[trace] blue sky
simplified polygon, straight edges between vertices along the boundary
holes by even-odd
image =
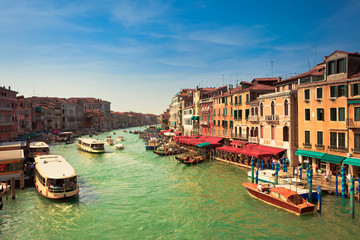
[[[194,88],[198,85],[206,87],[248,81],[255,77],[267,77],[304,72],[323,60],[323,56],[331,54],[335,50],[360,51],[360,1],[268,1],[264,0],[252,1],[158,1],[100,1],[96,0],[72,1],[15,1],[0,0],[0,85],[11,87],[26,97],[34,95],[41,96],[74,97],[98,97],[112,102],[112,109],[118,111],[133,111],[160,114],[167,108],[173,95],[181,88]]]

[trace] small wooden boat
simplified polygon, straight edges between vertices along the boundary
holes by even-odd
[[[120,150],[124,149],[124,145],[120,143],[116,143],[114,146],[114,149],[119,150]]]
[[[109,145],[113,145],[114,144],[114,140],[110,137],[112,136],[108,136],[105,140],[105,144]]]
[[[312,213],[315,207],[315,205],[306,201],[297,193],[291,190],[281,187],[277,187],[271,188],[263,186],[262,192],[258,188],[258,184],[252,183],[241,183],[247,190],[250,195],[263,201],[269,204],[286,210],[299,215],[308,213]]]
[[[200,156],[196,156],[194,157],[190,157],[187,159],[183,161],[181,161],[185,164],[192,165],[197,164],[203,161],[204,161],[204,157]]]

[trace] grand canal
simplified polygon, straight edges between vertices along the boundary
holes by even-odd
[[[227,239],[260,238],[287,239],[313,239],[317,238],[346,239],[358,239],[358,227],[360,223],[360,205],[356,202],[356,217],[352,220],[349,214],[349,201],[326,194],[323,198],[323,210],[321,214],[316,212],[312,215],[300,217],[251,198],[240,184],[246,180],[246,171],[234,166],[214,161],[192,166],[186,166],[169,157],[160,157],[145,149],[143,141],[137,136],[117,130],[117,134],[125,137],[125,150],[117,151],[106,145],[106,153],[99,155],[86,153],[77,149],[76,144],[51,144],[51,153],[61,155],[69,161],[79,173],[80,196],[67,201],[55,201],[44,198],[33,187],[17,191],[16,200],[4,200],[4,207],[0,214],[0,239],[172,239]],[[102,140],[110,133],[104,133],[96,137]]]

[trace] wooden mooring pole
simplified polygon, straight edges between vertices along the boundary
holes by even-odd
[[[20,189],[24,189],[25,185],[24,180],[24,170],[21,170],[20,173]]]
[[[16,196],[15,191],[15,179],[13,176],[11,179],[11,198],[14,200]]]

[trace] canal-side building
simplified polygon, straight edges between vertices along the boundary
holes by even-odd
[[[257,99],[260,95],[275,92],[275,88],[271,86],[258,83],[254,82],[255,83],[241,82],[241,89],[234,91],[233,96],[234,125],[232,132],[232,139],[244,140],[248,141],[250,140],[254,143],[258,142],[258,133],[254,133],[257,126],[259,132],[258,122],[258,117],[252,117],[250,120],[250,112],[252,107],[254,112],[255,111],[253,116],[256,116],[256,110],[259,111]],[[253,127],[253,131],[251,134],[251,127]]]
[[[306,74],[307,78],[303,79],[299,79],[298,92],[298,106],[299,110],[298,119],[299,129],[298,133],[299,139],[298,145],[299,145],[298,155],[300,156],[300,161],[308,160],[311,164],[316,165],[325,170],[327,175],[333,175],[339,172],[341,163],[348,158],[360,157],[356,151],[354,153],[356,137],[358,133],[357,126],[357,119],[358,104],[357,85],[360,80],[360,57],[359,53],[352,53],[340,51],[336,51],[324,58],[324,63],[319,65]],[[352,167],[347,173],[355,174]]]
[[[16,96],[18,92],[11,90],[11,87],[6,88],[4,87],[0,87],[0,141],[8,141],[13,138],[17,137],[17,128],[16,107]]]
[[[297,94],[296,90],[286,90],[280,89],[279,92],[264,94],[259,96],[255,106],[251,106],[251,113],[249,120],[252,124],[250,131],[251,135],[249,138],[249,142],[259,143],[260,145],[278,148],[282,155],[289,160],[291,166],[298,166],[298,160],[295,154],[297,147]],[[256,140],[251,140],[253,138]]]

